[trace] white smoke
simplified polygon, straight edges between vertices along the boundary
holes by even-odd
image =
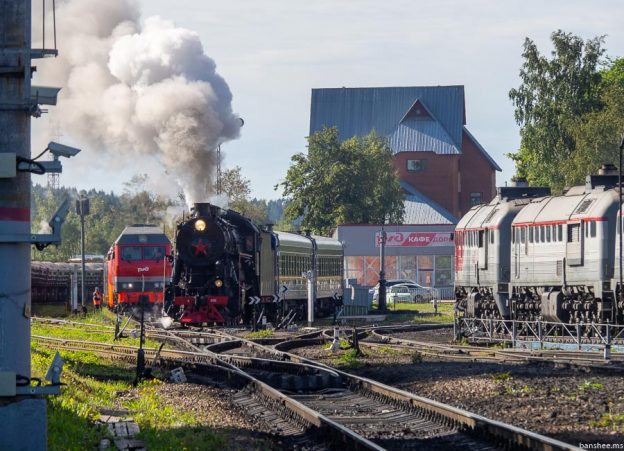
[[[208,200],[216,170],[216,148],[225,141],[239,137],[240,119],[233,114],[231,105],[232,95],[226,82],[217,74],[214,61],[204,54],[202,45],[196,32],[176,27],[172,22],[156,17],[147,18],[142,24],[137,3],[130,0],[69,0],[57,3],[56,10],[59,57],[41,62],[36,84],[63,86],[58,104],[53,113],[62,130],[85,148],[107,153],[112,159],[138,165],[137,155],[155,157],[164,168],[163,174],[149,174],[156,178],[171,177],[183,188],[187,204]],[[33,21],[39,20],[35,11]]]

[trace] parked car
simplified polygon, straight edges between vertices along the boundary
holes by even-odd
[[[431,301],[434,297],[432,288],[422,286],[410,280],[398,279],[386,281],[386,302],[426,302]],[[373,293],[373,302],[377,304],[378,300],[379,283],[368,291]]]
[[[414,283],[413,281],[406,279],[393,279],[389,280],[386,280],[386,291],[387,291],[389,287],[399,284],[410,283]],[[372,296],[373,302],[377,302],[378,297],[379,285],[380,284],[378,284],[373,287],[369,289],[369,294],[373,295]]]

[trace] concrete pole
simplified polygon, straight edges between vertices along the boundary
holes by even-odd
[[[31,76],[30,61],[30,0],[0,0],[0,153],[15,153],[17,157],[30,158],[30,115],[27,109],[30,102],[30,80]],[[0,279],[0,371],[10,371],[30,377],[30,326],[29,322],[31,297],[30,288],[30,244],[9,238],[0,239],[0,268],[2,272]],[[15,178],[0,178],[0,236],[30,236],[30,207],[31,177],[29,172],[18,172]]]
[[[31,370],[30,338],[31,272],[30,243],[24,239],[30,236],[30,209],[31,177],[29,172],[18,172],[15,177],[0,179],[0,371],[30,378]],[[0,0],[0,153],[14,154],[18,157],[29,159],[31,155],[30,146],[31,34],[31,0]],[[8,383],[0,392],[0,449],[46,449],[46,407],[44,399],[28,396],[13,397]]]

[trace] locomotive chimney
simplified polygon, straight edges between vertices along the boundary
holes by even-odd
[[[602,165],[598,172],[598,175],[618,175],[618,171],[617,167],[612,164],[604,163],[606,164],[602,164]]]
[[[195,203],[191,210],[192,215],[196,216],[207,217],[215,217],[219,215],[220,208],[216,206],[209,203]]]

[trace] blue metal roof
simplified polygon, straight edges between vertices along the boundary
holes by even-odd
[[[458,223],[458,219],[444,208],[429,198],[418,191],[408,183],[401,181],[401,187],[407,192],[404,203],[405,207],[405,212],[403,220],[403,224],[449,224],[454,225]]]
[[[387,137],[394,152],[418,150],[423,151],[432,151],[442,154],[461,154],[462,133],[465,122],[464,86],[436,86],[432,87],[336,88],[312,89],[310,128],[311,135],[325,126],[338,128],[342,140],[356,136],[364,136],[374,130],[381,135]],[[414,117],[409,114],[417,104],[422,105],[431,117],[426,119]]]

